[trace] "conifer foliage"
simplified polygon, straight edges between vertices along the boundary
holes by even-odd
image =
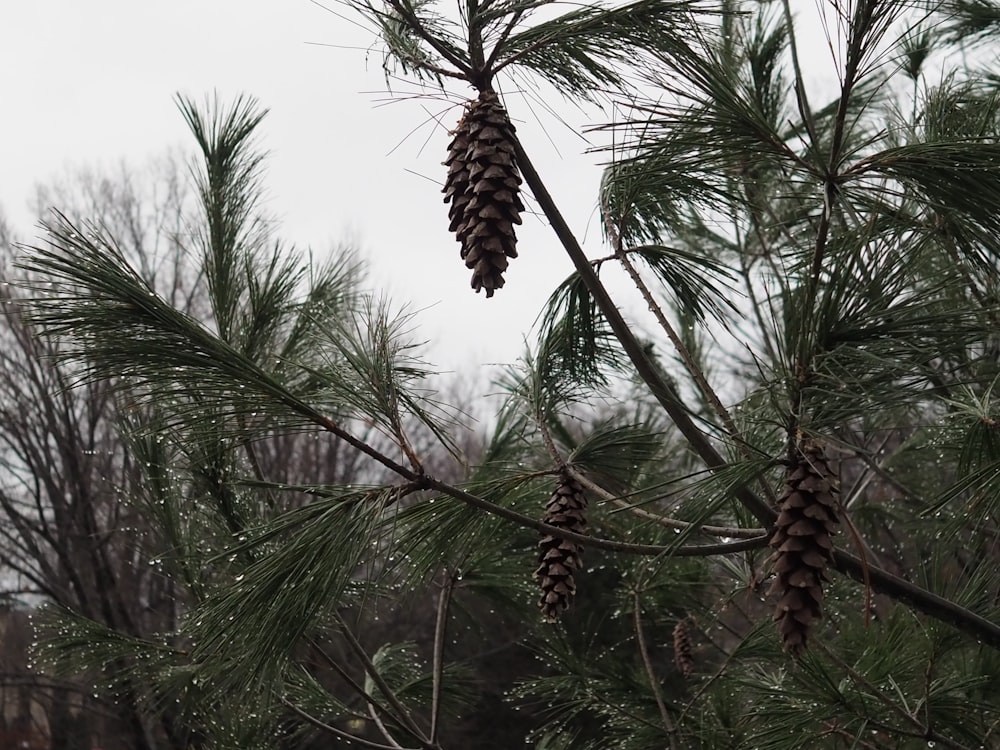
[[[925,4],[894,0],[815,3],[661,0],[569,5],[508,0],[462,0],[456,13],[429,1],[361,0],[351,4],[384,40],[387,75],[409,75],[436,95],[481,92],[452,135],[444,197],[476,289],[494,293],[515,250],[513,230],[528,192],[566,255],[566,277],[544,305],[535,343],[498,381],[505,401],[488,419],[490,433],[466,440],[464,410],[432,390],[437,376],[407,334],[411,322],[351,277],[275,252],[256,213],[260,158],[251,140],[261,113],[243,101],[211,118],[182,106],[203,152],[201,262],[212,314],[196,321],[159,297],[126,261],[114,236],[57,218],[25,261],[34,281],[34,319],[92,379],[112,382],[122,394],[122,431],[140,456],[134,501],[157,520],[156,558],[184,598],[184,611],[171,632],[123,634],[66,611],[45,613],[40,654],[47,665],[100,675],[101,690],[139,684],[143,711],[184,721],[213,749],[348,745],[374,748],[600,750],[996,747],[1000,723],[1000,603],[996,518],[1000,516],[997,380],[1000,376],[1000,89],[991,66],[978,67],[977,53],[1000,40],[994,2]],[[528,112],[536,84],[607,109],[605,168],[597,203],[608,246],[586,254],[510,121]],[[352,476],[319,477],[260,461],[267,442],[303,434],[332,447]],[[833,89],[817,86],[796,13],[810,13],[825,32]],[[603,276],[613,263],[631,286],[612,292]],[[586,527],[587,585],[577,586]],[[833,537],[841,525],[851,530],[851,545]]]

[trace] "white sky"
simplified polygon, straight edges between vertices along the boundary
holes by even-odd
[[[339,241],[356,243],[372,261],[374,277],[396,301],[421,311],[416,320],[421,336],[433,342],[432,359],[445,371],[483,372],[482,363],[513,361],[522,352],[524,338],[550,292],[572,268],[547,227],[529,215],[519,233],[520,257],[512,262],[505,287],[489,300],[473,293],[454,238],[447,232],[447,209],[439,193],[448,134],[461,112],[437,98],[407,99],[379,107],[387,98],[375,36],[307,0],[173,0],[167,4],[128,0],[0,0],[0,101],[4,102],[0,137],[0,205],[19,236],[31,240],[36,234],[28,204],[35,184],[58,179],[76,166],[114,167],[122,158],[137,166],[172,147],[191,152],[193,145],[172,100],[178,90],[199,99],[216,90],[225,101],[245,91],[271,110],[260,131],[260,143],[268,149],[268,209],[283,221],[281,236],[320,255]],[[536,117],[522,96],[507,98],[523,141],[575,231],[593,256],[602,253],[594,209],[600,176],[599,155],[585,153],[588,144],[550,116]],[[548,95],[569,125],[578,130],[601,119],[599,114],[588,115]],[[440,125],[429,117],[442,114]]]

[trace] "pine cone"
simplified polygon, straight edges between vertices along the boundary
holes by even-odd
[[[675,664],[682,675],[686,678],[692,676],[694,669],[694,661],[692,655],[692,647],[688,630],[686,618],[677,622],[673,630],[673,647]]]
[[[771,560],[776,576],[768,593],[780,596],[773,618],[777,622],[785,650],[795,655],[800,655],[806,646],[810,630],[822,618],[823,582],[827,580],[825,570],[832,557],[832,538],[839,524],[838,513],[839,483],[825,456],[822,446],[813,440],[806,440],[797,448],[793,462],[786,473],[779,514],[770,543],[775,550]]]
[[[517,257],[514,224],[521,224],[520,213],[524,208],[519,196],[520,178],[515,159],[513,140],[515,129],[494,90],[482,91],[477,100],[469,104],[453,135],[445,164],[449,169],[444,189],[446,203],[451,202],[449,211],[450,227],[461,244],[461,257],[473,272],[471,286],[477,292],[485,288],[487,298],[504,285],[503,273],[508,265],[508,258]]]
[[[569,607],[576,592],[574,573],[581,569],[582,545],[550,535],[544,535],[539,544],[539,566],[533,576],[539,581],[542,591],[539,601],[539,606],[546,622],[556,622],[561,614]],[[585,533],[586,521],[584,513],[587,502],[579,483],[564,473],[559,485],[549,499],[543,519],[547,524],[580,534]]]

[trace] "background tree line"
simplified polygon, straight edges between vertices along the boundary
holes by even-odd
[[[992,392],[997,377],[998,87],[989,67],[1000,8],[991,3],[860,0],[824,4],[840,89],[823,102],[806,85],[791,3],[646,1],[536,14],[538,3],[468,1],[455,18],[424,3],[357,5],[384,41],[387,68],[466,99],[446,153],[445,211],[476,290],[505,295],[504,271],[519,258],[515,230],[527,205],[545,215],[573,270],[547,303],[537,337],[521,361],[497,377],[505,406],[477,432],[461,399],[448,399],[411,336],[412,320],[366,286],[360,263],[344,251],[319,264],[285,246],[259,209],[263,162],[253,134],[265,112],[252,100],[179,104],[200,153],[189,203],[175,178],[165,201],[129,203],[128,191],[50,216],[44,241],[22,248],[6,301],[4,565],[48,604],[37,620],[53,748],[97,735],[62,718],[109,714],[105,747],[354,747],[719,748],[990,747],[998,744],[997,418]],[[610,255],[586,258],[511,123],[516,75],[545,80],[568,97],[627,107],[633,116],[605,126],[612,136],[599,204]],[[621,266],[659,331],[638,335],[641,320],[605,289],[602,273]],[[93,682],[98,698],[76,713],[64,691]]]

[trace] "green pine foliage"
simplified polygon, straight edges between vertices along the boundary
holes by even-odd
[[[1000,451],[996,405],[1000,268],[1000,129],[997,78],[975,61],[996,39],[1000,5],[874,0],[812,4],[651,0],[561,9],[546,2],[462,1],[457,19],[433,2],[372,0],[351,4],[382,38],[387,68],[444,88],[453,80],[506,93],[516,118],[516,84],[536,76],[569,97],[626,106],[633,116],[601,128],[614,135],[598,200],[611,255],[596,263],[585,257],[529,159],[531,144],[515,142],[517,166],[573,267],[543,310],[536,344],[497,381],[504,405],[470,441],[470,417],[435,391],[434,371],[410,337],[411,320],[365,289],[361,266],[347,253],[320,267],[278,242],[259,214],[262,158],[252,139],[264,112],[252,101],[179,105],[201,151],[199,257],[212,314],[199,321],[172,307],[128,262],[116,237],[58,215],[48,224],[46,244],[25,249],[35,322],[89,378],[115,384],[121,432],[141,474],[127,500],[146,512],[153,532],[142,540],[183,598],[184,617],[170,633],[123,634],[68,611],[49,609],[41,617],[39,658],[51,668],[82,675],[154,716],[168,714],[188,747],[534,748],[576,750],[992,747],[1000,744],[1000,584],[997,578]],[[835,468],[841,523],[823,589],[822,612],[801,655],[783,653],[768,592],[771,539],[786,475],[807,459],[806,440]],[[541,622],[532,578],[540,533],[583,547],[572,606],[556,625]],[[341,447],[344,470],[335,480],[285,476],[259,460],[269,442],[300,433]],[[818,93],[803,70],[808,56],[795,13],[825,14],[838,90]],[[556,484],[569,478],[584,489],[587,535],[544,522],[543,509]],[[610,297],[599,274],[613,262],[634,282],[638,307]],[[692,646],[682,669],[672,652],[673,632],[681,621]]]

